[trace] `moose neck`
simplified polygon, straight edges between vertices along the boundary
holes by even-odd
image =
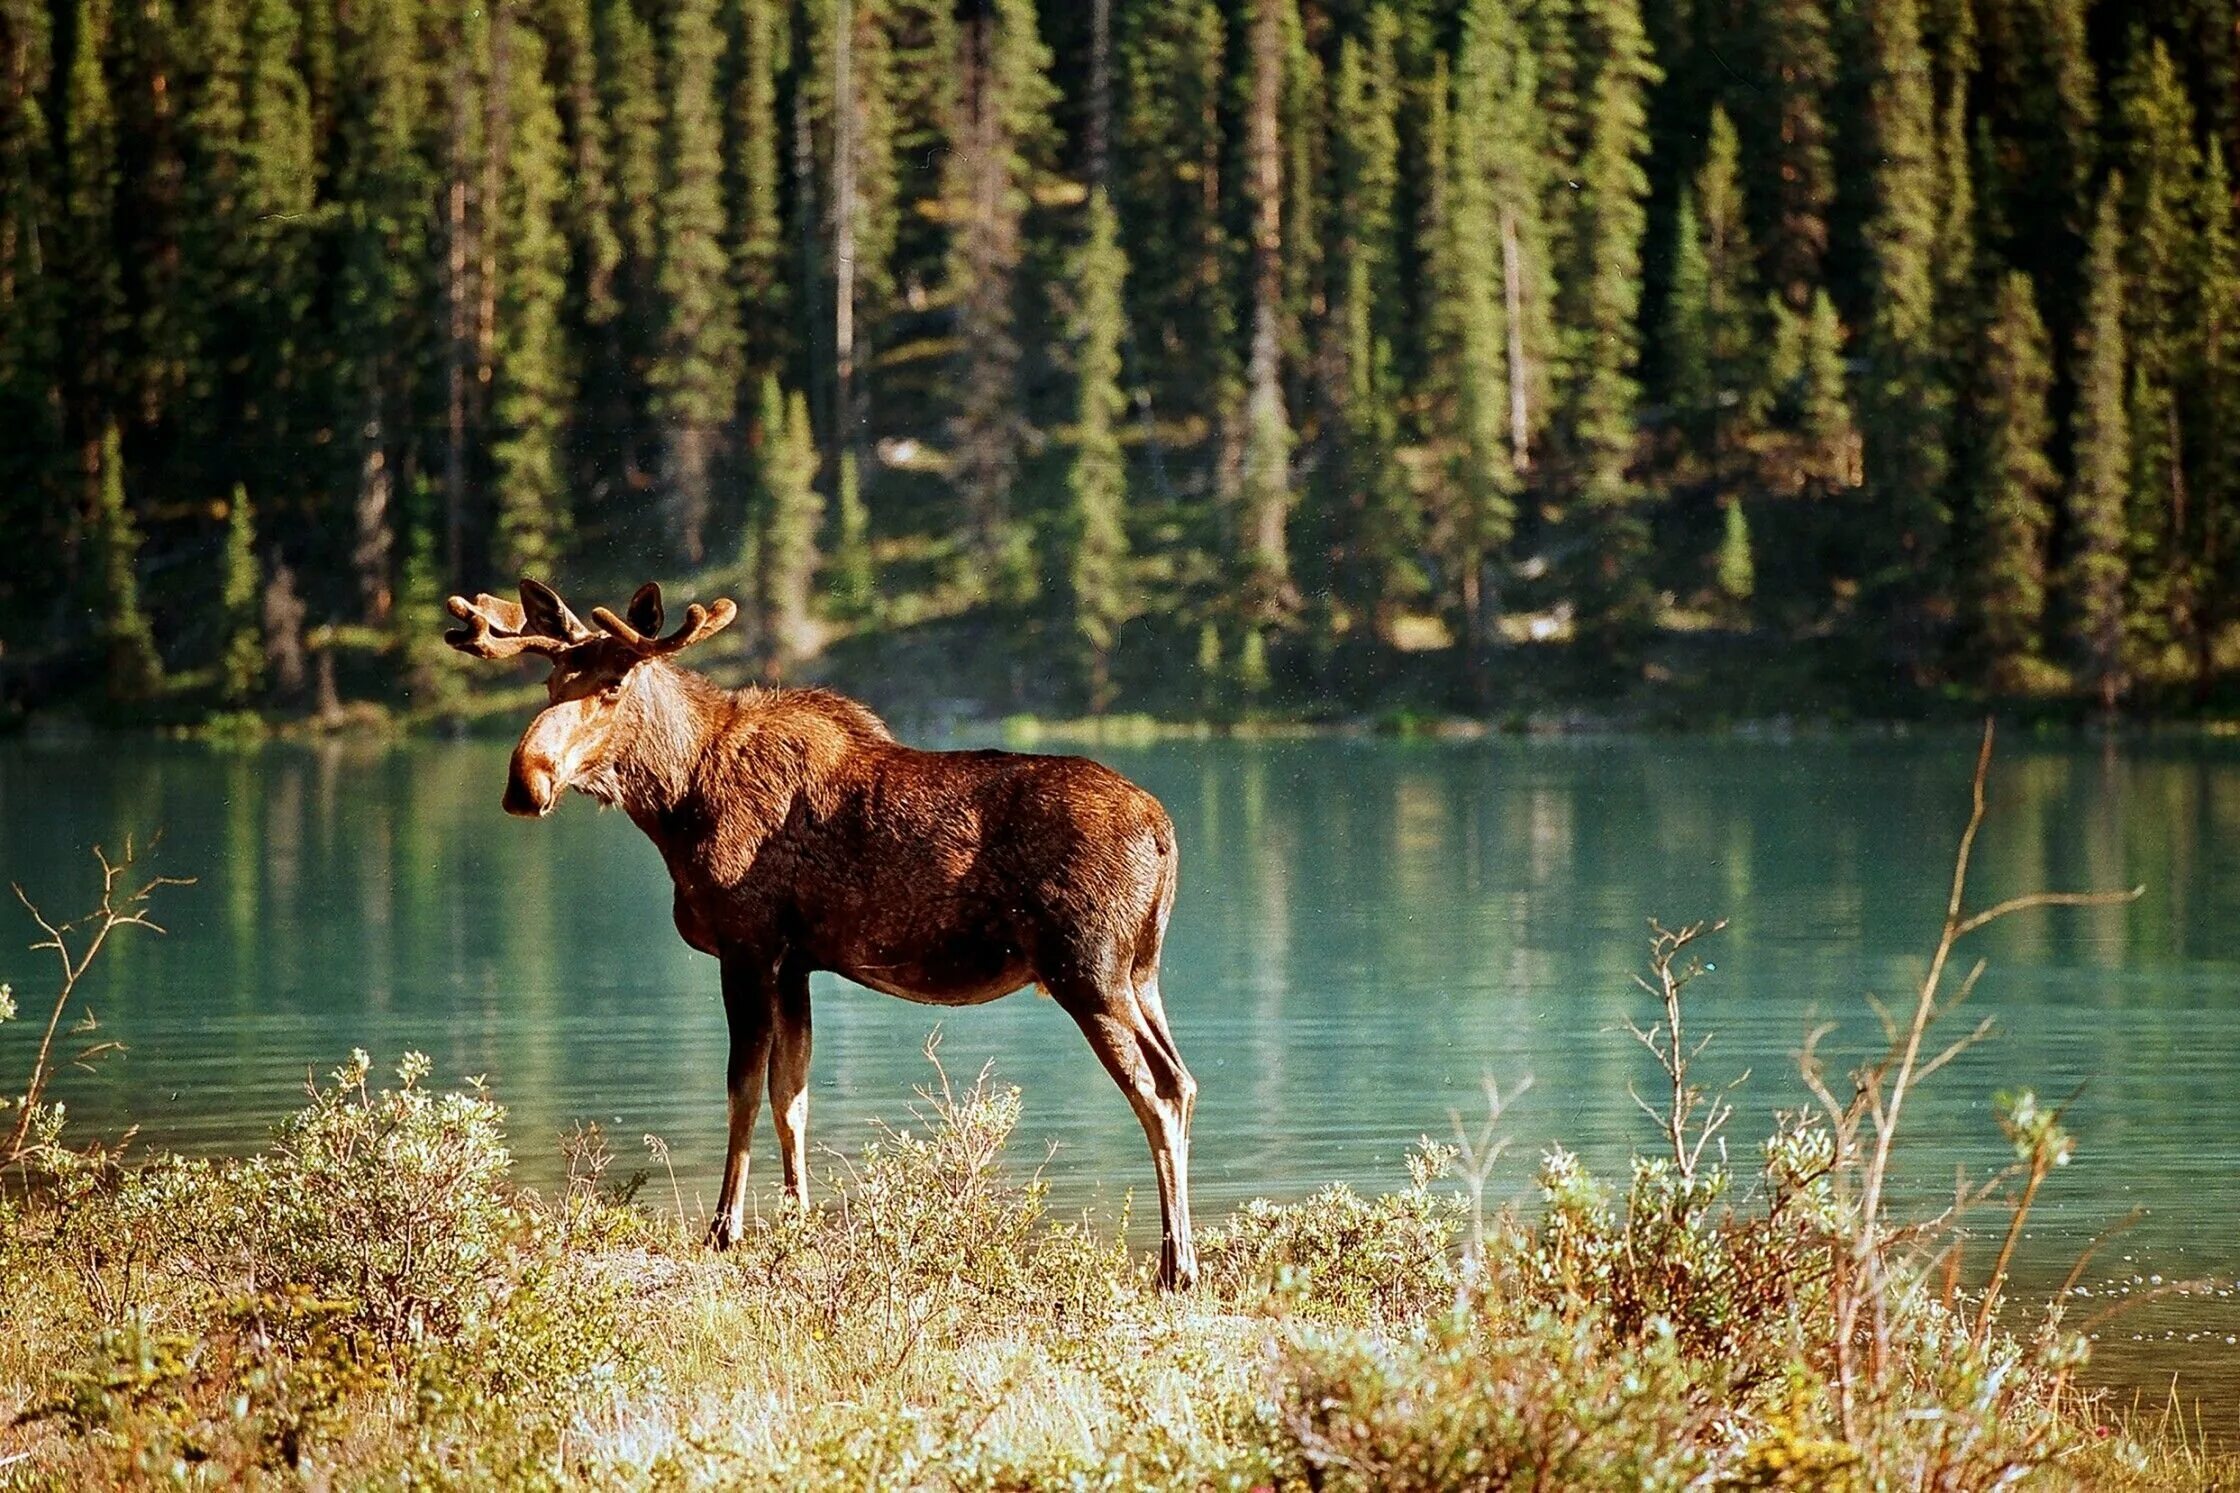
[[[676,667],[663,660],[653,658],[632,671],[623,705],[611,729],[613,745],[596,771],[581,785],[598,801],[621,807],[642,826],[672,814],[692,790],[706,745],[720,715],[721,688],[699,675]]]

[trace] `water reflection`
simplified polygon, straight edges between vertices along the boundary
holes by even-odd
[[[1900,993],[1917,974],[1941,907],[1972,742],[1946,736],[1905,741],[1569,740],[1555,742],[1178,744],[1101,754],[1164,798],[1177,821],[1185,865],[1164,980],[1175,1029],[1202,1083],[1197,1184],[1205,1214],[1255,1192],[1298,1193],[1332,1177],[1390,1186],[1409,1143],[1475,1099],[1480,1071],[1538,1080],[1516,1117],[1512,1190],[1526,1188],[1533,1148],[1559,1138],[1609,1166],[1645,1136],[1624,1092],[1645,1061],[1622,1031],[1646,919],[1732,918],[1696,999],[1716,1072],[1748,1071],[1734,1137],[1748,1147],[1773,1109],[1801,1103],[1791,1055],[1809,1019],[1834,1018],[1855,1047],[1871,1034],[1859,992]],[[710,1192],[717,1169],[723,1030],[714,966],[675,939],[659,861],[626,820],[574,801],[550,821],[523,824],[499,813],[503,744],[280,747],[251,755],[104,742],[101,751],[0,747],[0,860],[47,907],[74,908],[91,886],[84,846],[162,825],[161,868],[203,880],[165,901],[170,938],[124,941],[87,994],[129,1056],[64,1093],[95,1131],[141,1122],[151,1142],[215,1149],[249,1147],[297,1100],[304,1073],[361,1045],[384,1059],[419,1047],[449,1076],[485,1072],[511,1110],[522,1175],[538,1183],[558,1170],[556,1135],[576,1118],[671,1138],[688,1191]],[[2083,1157],[2051,1183],[2031,1247],[2050,1260],[2136,1202],[2153,1211],[2124,1249],[2175,1274],[2240,1268],[2240,1133],[2226,1099],[2240,1068],[2240,753],[2225,744],[2143,742],[2123,749],[2020,743],[2002,752],[1976,883],[1984,899],[2035,887],[2146,884],[2136,906],[2017,918],[1982,941],[1992,965],[1978,1000],[2000,1018],[2001,1039],[1960,1061],[1922,1098],[1909,1163],[1925,1188],[2001,1160],[1988,1096],[2022,1082],[2075,1100]],[[1059,1144],[1050,1172],[1064,1201],[1104,1206],[1151,1189],[1140,1132],[1070,1024],[1048,1001],[1025,996],[944,1018],[946,1053],[960,1069],[990,1057],[1027,1091],[1027,1145]],[[816,1141],[853,1148],[873,1116],[899,1118],[927,1073],[917,1050],[937,1014],[820,979],[814,1080]],[[35,992],[44,974],[26,955],[0,955],[0,974]]]

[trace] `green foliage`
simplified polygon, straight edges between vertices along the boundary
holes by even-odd
[[[267,666],[262,627],[262,576],[257,554],[254,516],[245,489],[237,486],[229,507],[227,538],[220,604],[224,643],[220,663],[220,691],[225,702],[237,708],[250,702],[262,691]]]
[[[224,0],[190,6],[0,0],[0,541],[57,561],[0,577],[0,630],[36,651],[52,616],[101,589],[99,450],[112,425],[131,457],[148,613],[162,629],[207,608],[187,560],[222,549],[220,497],[244,485],[311,618],[389,628],[412,565],[411,488],[436,482],[441,586],[481,585],[469,573],[706,560],[762,541],[732,527],[758,477],[756,401],[766,373],[808,398],[833,486],[822,601],[853,637],[846,667],[883,668],[883,631],[934,621],[978,635],[1046,616],[1079,660],[1035,688],[1106,695],[1110,633],[1128,616],[1174,666],[1126,671],[1137,709],[1170,702],[1201,620],[1256,637],[1272,706],[1379,706],[1388,683],[1488,705],[1541,670],[1490,670],[1496,640],[1599,648],[1686,626],[1742,511],[1761,539],[1752,626],[1796,641],[1897,655],[1921,694],[1981,688],[1986,465],[2024,460],[1982,400],[2004,276],[2027,275],[2047,326],[2051,383],[2037,459],[2120,500],[2114,531],[2055,522],[2038,545],[2051,575],[2097,574],[2120,551],[2121,662],[2074,672],[2080,697],[2214,701],[2240,641],[2240,367],[2231,189],[2236,44],[2200,4],[2089,21],[2083,0],[1752,0],[1723,8],[1623,0],[1153,0],[1118,6],[1105,41],[1074,11],[1024,0],[526,0],[498,7]],[[1073,368],[1079,233],[1101,187],[1123,276],[1091,361],[1124,366],[1129,418],[1088,419]],[[2101,172],[2116,171],[2121,357],[2090,322]],[[2018,658],[2068,656],[2056,632],[2088,626],[2066,588],[2022,622]],[[1110,490],[1126,445],[1127,522],[1084,526]],[[34,663],[34,709],[81,676]],[[871,606],[870,532],[900,593]],[[2124,427],[2118,452],[2098,404],[2112,377]],[[146,678],[102,676],[86,694],[144,694]]]
[[[805,654],[810,645],[810,603],[816,566],[816,543],[823,519],[823,499],[814,486],[818,460],[806,397],[797,390],[788,395],[773,372],[762,380],[757,431],[757,516],[753,582],[764,658],[769,667],[780,668]]]
[[[149,622],[141,607],[137,565],[144,542],[126,499],[122,447],[118,431],[113,424],[102,434],[95,509],[89,538],[94,560],[93,585],[89,599],[103,656],[109,700],[120,704],[143,703],[155,697],[163,688],[164,674]]]
[[[1746,606],[1756,591],[1756,573],[1749,527],[1743,503],[1737,497],[1726,504],[1716,568],[1717,582],[1720,592],[1732,602]]]
[[[2038,654],[2046,597],[2046,543],[2059,476],[2046,454],[2053,432],[2049,405],[2053,376],[2050,347],[2029,278],[2017,270],[2004,278],[1996,315],[1986,334],[1976,414],[1984,447],[1976,504],[1979,548],[1977,588],[1980,636],[1993,688],[2016,689],[2029,685]]]
[[[1076,409],[1075,449],[1067,483],[1070,507],[1065,526],[1072,631],[1087,664],[1084,672],[1092,709],[1101,713],[1110,698],[1110,660],[1117,633],[1133,604],[1126,519],[1128,479],[1117,430],[1127,408],[1121,353],[1126,330],[1122,297],[1127,263],[1118,241],[1118,223],[1103,188],[1091,192],[1086,237],[1074,264],[1075,310],[1072,330],[1075,347]]]
[[[2128,566],[2124,542],[2130,475],[2129,438],[2125,400],[2125,282],[2120,259],[2122,178],[2112,174],[2100,201],[2087,276],[2088,298],[2077,336],[2078,388],[2067,504],[2072,543],[2066,580],[2079,678],[2110,709],[2126,685],[2128,664],[2124,641]]]

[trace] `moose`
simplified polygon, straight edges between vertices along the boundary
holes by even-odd
[[[523,578],[517,602],[486,594],[448,598],[450,646],[484,660],[535,654],[552,660],[547,702],[513,750],[502,805],[514,816],[543,817],[569,788],[624,811],[658,848],[674,883],[674,923],[687,944],[718,959],[728,1028],[726,1161],[708,1240],[720,1251],[744,1234],[750,1141],[766,1083],[788,1196],[807,1206],[806,1086],[811,1044],[810,973],[824,969],[886,994],[938,1006],[978,1005],[1034,984],[1070,1014],[1135,1111],[1151,1145],[1161,1209],[1160,1284],[1178,1290],[1194,1283],[1196,1269],[1187,1198],[1189,1132],[1196,1091],[1163,1014],[1158,968],[1179,872],[1175,829],[1158,799],[1109,769],[1082,758],[989,751],[925,751],[898,744],[872,710],[822,688],[724,688],[672,660],[734,621],[733,602],[694,603],[669,635],[659,586],[641,586],[620,616],[596,607],[587,627],[548,585]]]

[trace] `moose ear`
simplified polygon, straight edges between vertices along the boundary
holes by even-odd
[[[524,577],[519,584],[526,629],[536,634],[573,643],[588,635],[588,630],[551,588],[538,581]]]
[[[657,583],[648,582],[637,590],[626,607],[626,619],[630,626],[646,638],[654,638],[659,635],[665,616],[660,587]]]

